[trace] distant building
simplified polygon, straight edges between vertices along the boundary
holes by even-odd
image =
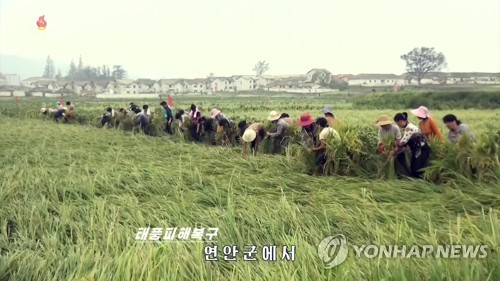
[[[16,74],[1,74],[0,72],[0,85],[16,86],[20,86],[21,84],[20,76]]]
[[[347,80],[349,86],[355,86],[357,85],[369,87],[372,86],[392,86],[396,83],[399,85],[404,85],[406,81],[403,77],[393,74],[357,74],[359,75],[350,76]]]

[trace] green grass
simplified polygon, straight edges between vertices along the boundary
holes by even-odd
[[[439,185],[413,180],[374,180],[361,177],[313,177],[302,173],[302,164],[292,155],[285,156],[260,154],[256,157],[242,157],[239,149],[205,146],[183,142],[174,142],[167,137],[155,138],[129,134],[120,130],[104,130],[96,128],[89,122],[85,125],[65,125],[41,120],[36,112],[39,105],[33,105],[29,111],[15,116],[5,109],[0,124],[0,207],[0,280],[337,280],[500,280],[500,269],[497,253],[490,251],[487,259],[356,259],[351,251],[346,262],[333,269],[325,269],[317,255],[317,246],[327,235],[344,234],[352,244],[486,244],[498,252],[500,224],[499,217],[500,195],[497,183],[483,183],[461,179]],[[154,227],[219,227],[217,245],[255,245],[259,247],[266,245],[297,245],[296,261],[258,262],[243,262],[240,254],[237,262],[205,262],[202,243],[177,243],[143,244],[134,241],[137,228],[149,226]],[[322,105],[329,100],[287,105],[286,100],[277,100],[258,108],[261,104],[238,103],[233,100],[219,103],[209,99],[196,101],[208,109],[218,105],[227,112],[263,120],[270,109],[284,108],[295,116],[306,109],[320,117]],[[456,112],[480,135],[487,133],[487,123],[497,112],[476,110]],[[392,113],[387,110],[364,111],[346,109],[338,111],[339,118],[348,123],[372,123],[379,113]],[[95,114],[98,118],[106,105],[102,103],[94,106],[81,104],[77,112]],[[188,106],[190,101],[181,101],[179,106]],[[435,111],[434,115],[438,118],[446,113]],[[7,233],[8,222],[14,227]]]

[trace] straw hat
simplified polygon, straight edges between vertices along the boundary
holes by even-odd
[[[276,111],[271,111],[268,117],[269,122],[270,121],[274,121],[279,119],[280,118],[280,114]]]
[[[424,106],[421,106],[416,109],[411,110],[411,113],[416,116],[420,118],[428,118],[429,116],[429,112],[428,108]]]
[[[301,115],[298,122],[300,126],[304,127],[307,126],[308,126],[315,122],[314,121],[313,117],[308,113],[306,113]]]
[[[211,111],[211,118],[215,118],[217,115],[221,113],[221,111],[215,108],[214,107]]]
[[[390,116],[385,115],[381,115],[377,120],[377,121],[376,125],[379,126],[387,125],[392,124],[392,120],[388,117]]]
[[[246,129],[242,137],[242,140],[245,142],[251,142],[255,140],[257,135],[255,131],[256,130],[250,129]]]

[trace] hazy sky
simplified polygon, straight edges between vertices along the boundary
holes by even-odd
[[[171,77],[205,77],[212,72],[217,75],[252,74],[252,69],[257,60],[267,60],[270,64],[269,74],[302,74],[313,68],[327,68],[333,73],[404,73],[404,63],[398,56],[416,47],[428,46],[444,53],[448,62],[447,71],[473,71],[500,72],[500,0],[341,0],[176,0],[142,0],[138,1],[96,0],[77,1],[43,0],[0,0],[0,54],[42,58],[50,55],[57,61],[77,60],[81,53],[85,63],[90,65],[119,64],[138,76],[154,78]],[[36,20],[44,14],[48,28],[42,32],[37,29]]]

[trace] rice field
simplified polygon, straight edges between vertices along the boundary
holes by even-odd
[[[372,169],[386,168],[366,166],[384,164],[383,159],[363,158],[347,174],[337,173],[330,176],[310,176],[304,172],[305,160],[299,148],[291,146],[284,155],[260,153],[256,156],[242,156],[240,147],[223,147],[190,142],[179,136],[150,137],[117,128],[101,129],[95,125],[107,106],[126,107],[130,101],[102,102],[75,100],[78,115],[73,124],[57,124],[40,116],[39,108],[55,101],[40,100],[22,101],[17,105],[11,100],[0,102],[0,251],[0,280],[500,280],[500,264],[498,260],[500,224],[499,218],[500,196],[498,171],[498,144],[490,138],[498,127],[490,128],[500,116],[499,110],[430,111],[438,122],[445,114],[453,113],[470,126],[481,142],[472,148],[466,144],[457,150],[442,146],[438,148],[442,169],[433,168],[428,177],[441,176],[441,181],[401,180],[371,175]],[[176,98],[174,107],[186,109],[193,102],[206,114],[215,106],[233,119],[265,120],[270,110],[285,112],[296,118],[305,111],[319,118],[324,104],[332,104],[340,121],[349,125],[340,131],[359,137],[358,130],[368,131],[359,151],[370,151],[372,135],[376,136],[375,119],[380,114],[395,115],[393,110],[356,110],[345,100],[323,95],[317,99],[301,100],[293,98],[212,98],[204,97]],[[384,244],[413,245],[462,244],[488,245],[487,257],[474,259],[400,258],[357,258],[351,248],[345,262],[328,270],[318,255],[318,245],[324,238],[343,233],[352,245]],[[219,247],[218,262],[205,261],[204,247],[212,242],[180,242],[144,243],[134,240],[139,227],[154,228],[183,227],[220,228],[215,242]],[[470,157],[486,171],[483,177],[468,174],[457,157]],[[243,261],[242,248],[245,244],[257,246],[259,262]],[[278,246],[276,262],[262,260],[262,246]],[[223,261],[223,249],[225,245],[238,247],[237,261]],[[296,246],[295,261],[281,260],[282,246]],[[149,106],[159,110],[159,101],[147,101]],[[349,144],[346,137],[345,147],[352,150],[358,143]]]

